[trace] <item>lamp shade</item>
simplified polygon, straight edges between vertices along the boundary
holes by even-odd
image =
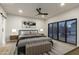
[[[41,33],[43,30],[44,29],[40,29]]]
[[[12,32],[17,32],[16,29],[12,29]]]
[[[17,35],[17,30],[16,29],[12,29],[11,35],[12,34],[13,35]]]

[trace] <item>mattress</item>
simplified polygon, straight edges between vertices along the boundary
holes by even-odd
[[[52,39],[48,37],[42,37],[38,38],[30,38],[22,40],[21,39],[18,43],[18,47],[25,46],[23,45],[34,43],[43,42],[48,41],[52,41]]]

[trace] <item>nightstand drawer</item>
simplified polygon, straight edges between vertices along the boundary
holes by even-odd
[[[18,35],[11,35],[10,38],[10,40],[18,40]]]

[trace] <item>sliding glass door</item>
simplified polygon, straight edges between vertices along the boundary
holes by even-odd
[[[57,23],[53,23],[53,39],[57,39]]]
[[[76,44],[76,39],[77,33],[76,35],[77,27],[77,21],[75,20],[69,20],[71,21],[67,21],[67,42],[70,43]]]
[[[55,39],[66,42],[67,43],[77,44],[77,19],[69,19],[71,20],[67,20],[53,23],[48,24],[48,36],[54,39]]]
[[[59,40],[64,41],[65,41],[65,21],[61,21],[63,22],[59,22],[59,27],[58,25],[59,29]]]
[[[51,23],[49,24],[48,25],[48,37],[52,38],[53,35],[51,34],[53,33],[52,30],[52,26],[53,28],[52,23]]]

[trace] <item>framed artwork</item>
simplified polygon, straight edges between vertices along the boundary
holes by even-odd
[[[36,22],[28,21],[23,21],[22,23],[22,27],[25,28],[32,28],[36,27]]]

